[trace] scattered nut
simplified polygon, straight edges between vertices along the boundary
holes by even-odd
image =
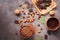
[[[19,4],[19,7],[22,7],[22,4]]]
[[[20,14],[20,12],[17,8],[15,11],[16,14]]]
[[[24,9],[24,6],[20,7]]]
[[[30,18],[30,16],[27,16],[27,18]]]
[[[36,19],[33,18],[28,19],[31,21],[29,22],[32,22]]]
[[[29,22],[29,19],[25,20],[28,22]]]
[[[36,13],[32,13],[31,15],[34,19],[35,14]]]
[[[21,24],[20,27],[23,27],[23,24]]]
[[[15,11],[15,14],[18,16],[20,16],[21,13],[20,12],[17,8]]]
[[[26,20],[23,22],[26,23],[28,21]]]
[[[44,39],[48,39],[48,35],[45,34],[44,37]]]
[[[36,15],[32,14],[32,18],[34,18],[34,16]]]
[[[41,30],[38,29],[38,33],[41,33]]]
[[[55,13],[54,11],[50,11],[49,13],[52,17]]]
[[[22,22],[22,20],[18,20],[18,21],[19,26]]]

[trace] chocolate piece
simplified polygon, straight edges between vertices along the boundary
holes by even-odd
[[[17,17],[21,16],[19,15],[21,14],[16,14]]]
[[[17,35],[18,35],[17,31],[16,34]]]
[[[26,15],[26,13],[22,13],[25,15]]]
[[[40,24],[38,24],[38,27],[40,27]]]
[[[25,19],[24,15],[23,18]]]
[[[15,24],[18,24],[18,22],[19,21],[15,20]]]
[[[48,39],[48,35],[44,35],[44,39]]]
[[[29,9],[29,12],[33,12],[33,9]]]
[[[40,29],[43,30],[43,28]]]

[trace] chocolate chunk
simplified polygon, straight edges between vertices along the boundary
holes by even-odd
[[[21,14],[16,14],[17,17],[21,16],[19,15]]]
[[[40,24],[38,24],[38,27],[40,27]]]
[[[25,19],[24,15],[23,18]]]
[[[18,22],[19,21],[15,20],[15,24],[18,24]]]
[[[43,30],[43,28],[40,29]]]
[[[33,12],[33,9],[29,9],[29,12]]]
[[[30,13],[27,14],[30,15]]]
[[[26,15],[26,13],[22,13],[25,15]]]
[[[44,39],[48,39],[48,35],[44,35]]]
[[[17,31],[16,34],[17,35],[18,35]]]

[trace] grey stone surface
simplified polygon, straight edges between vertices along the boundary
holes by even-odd
[[[17,36],[16,33],[17,32],[20,30],[20,27],[16,24],[13,22],[17,19],[21,19],[22,18],[18,17],[14,14],[14,11],[17,7],[17,9],[21,9],[19,7],[19,3],[22,3],[26,0],[0,0],[0,40],[25,40],[21,38],[19,34]],[[50,17],[48,13],[46,16],[45,14],[45,20],[46,18],[45,23],[46,24],[41,24],[41,22],[39,22],[40,21],[36,19],[34,23],[31,23],[36,27],[36,31],[38,29],[37,24],[39,24],[40,23],[40,24],[43,29],[43,32],[42,30],[41,34],[36,33],[35,38],[37,40],[37,37],[40,35],[43,39],[44,40],[45,40],[44,37],[45,34],[47,34],[46,23],[46,22],[51,16]],[[53,34],[49,35],[48,36],[48,40],[60,40],[60,27],[57,31],[51,33]],[[55,16],[54,17],[58,18],[60,22],[60,0],[54,0],[57,4],[57,8],[53,10],[55,10]],[[31,38],[28,40],[33,40],[33,38]],[[30,0],[29,0],[30,2],[32,1]],[[22,20],[24,20],[23,18]]]

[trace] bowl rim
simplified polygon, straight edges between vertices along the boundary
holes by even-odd
[[[48,19],[46,23],[47,27],[47,29],[53,31],[57,30],[60,26],[60,23],[58,19],[54,17],[51,17],[56,19],[57,19],[57,20],[59,23],[57,27],[53,29],[48,27],[47,23],[49,19],[50,21],[51,18]]]

